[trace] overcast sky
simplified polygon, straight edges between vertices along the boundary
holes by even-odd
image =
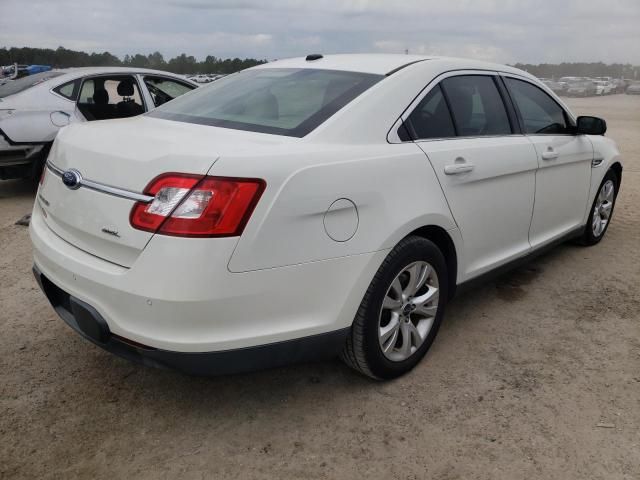
[[[183,52],[201,59],[210,54],[220,57],[284,58],[314,52],[328,53],[363,52],[402,52],[470,57],[507,63],[522,62],[598,61],[640,64],[640,0],[315,0],[311,1],[275,0],[0,0],[0,46],[63,47],[91,52],[107,50],[119,56],[129,53],[149,53],[158,50],[167,58]]]

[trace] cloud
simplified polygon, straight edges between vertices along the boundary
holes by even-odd
[[[312,51],[326,53],[351,52],[404,52],[472,57],[507,63],[519,61],[527,62],[594,61],[640,63],[640,1],[636,0],[472,0],[405,0],[401,2],[386,0],[325,0],[318,2],[295,0],[126,0],[56,0],[0,0],[0,45],[11,46],[65,47],[93,51],[109,51],[115,54],[161,51],[167,58],[183,52],[202,58],[209,54],[221,57],[253,57],[270,59],[307,54]]]

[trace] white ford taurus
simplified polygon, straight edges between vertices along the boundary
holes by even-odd
[[[599,243],[608,228],[621,180],[621,160],[615,144],[605,136],[606,122],[594,117],[576,117],[548,88],[527,73],[509,67],[464,60],[397,55],[314,55],[262,65],[227,77],[139,117],[100,124],[78,124],[62,129],[53,145],[37,195],[31,223],[36,278],[59,315],[77,332],[110,352],[151,365],[172,367],[198,374],[229,373],[340,354],[349,365],[374,378],[393,378],[411,369],[427,352],[443,319],[446,304],[458,286],[519,261],[555,243],[574,237],[589,245]]]

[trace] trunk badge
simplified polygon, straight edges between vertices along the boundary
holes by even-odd
[[[81,185],[82,177],[78,171],[74,169],[66,170],[62,175],[62,180],[63,184],[69,188],[69,189],[74,190],[78,189]]]
[[[111,228],[105,227],[101,229],[102,232],[112,236],[119,237],[120,237],[119,233],[115,228]]]

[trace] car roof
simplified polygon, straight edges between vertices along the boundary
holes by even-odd
[[[55,77],[59,80],[65,80],[65,81],[90,75],[109,74],[134,74],[138,73],[143,74],[154,74],[168,76],[184,80],[185,78],[181,75],[170,72],[152,69],[129,67],[74,67],[76,68],[57,69],[51,70],[57,72],[62,72],[64,76]]]
[[[149,68],[125,67],[74,67],[72,68],[58,68],[54,70],[62,72],[73,74],[92,75],[102,73],[160,73],[164,75],[170,75],[174,77],[179,77],[180,75],[162,70],[156,70]]]
[[[337,54],[333,55],[324,55],[316,60],[307,60],[305,56],[274,61],[251,68],[255,69],[276,68],[311,68],[350,71],[383,75],[389,75],[405,67],[415,63],[428,61],[437,64],[438,68],[445,70],[462,69],[476,69],[508,72],[520,74],[525,72],[508,66],[469,59],[448,57],[398,54]]]
[[[119,67],[76,67],[78,68],[54,69],[35,75],[48,74],[52,77],[40,81],[32,86],[14,94],[22,96],[27,95],[31,95],[38,91],[46,90],[50,90],[64,84],[86,76],[108,74],[116,75],[123,74],[146,74],[161,75],[174,78],[198,88],[198,84],[180,75],[169,72],[157,70],[141,68]],[[28,79],[30,76],[20,78],[20,80]]]

